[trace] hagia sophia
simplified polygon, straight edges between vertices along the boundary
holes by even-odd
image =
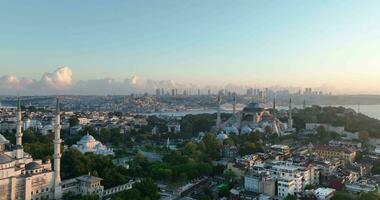
[[[282,122],[277,118],[276,113],[276,103],[273,99],[273,108],[266,107],[265,104],[258,101],[253,101],[248,104],[240,111],[236,112],[235,107],[236,101],[234,97],[233,106],[233,112],[230,118],[223,122],[221,120],[220,108],[220,104],[221,100],[219,95],[218,100],[218,107],[216,124],[214,130],[218,133],[217,138],[222,140],[228,137],[229,134],[243,135],[258,131],[263,134],[268,126],[273,132],[279,136],[287,135],[292,133],[296,130],[293,128],[292,107],[292,99],[289,100],[288,119],[287,123]]]

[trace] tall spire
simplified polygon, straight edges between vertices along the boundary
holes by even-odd
[[[233,96],[233,115],[235,115],[236,111],[236,93],[234,93]]]
[[[16,144],[18,147],[22,147],[22,138],[23,134],[22,131],[22,119],[21,102],[19,97],[18,96],[17,111],[17,125],[16,140]]]
[[[15,158],[17,159],[21,159],[24,157],[24,153],[22,143],[22,135],[23,137],[22,128],[22,118],[21,103],[20,98],[18,98],[17,113],[17,129],[15,137],[16,137],[16,147],[14,153],[15,151]]]
[[[273,103],[273,109],[272,107],[273,111],[273,117],[275,120],[276,116],[276,99],[274,96]]]
[[[170,146],[170,140],[168,136],[166,144],[166,148],[168,148],[169,150]]]
[[[56,110],[55,125],[54,129],[55,129],[54,135],[55,133],[54,140],[54,182],[55,180],[54,185],[55,188],[54,193],[55,199],[61,199],[62,197],[61,177],[60,176],[60,169],[61,149],[61,145],[60,130],[61,132],[60,117],[59,99],[57,96],[56,101]]]
[[[279,136],[281,136],[281,134],[277,125],[276,109],[276,100],[274,97],[273,102],[273,119],[272,126],[273,132],[277,134]]]
[[[216,125],[217,131],[219,131],[221,127],[220,128],[221,124],[221,116],[220,111],[221,107],[220,109],[221,105],[221,96],[219,92],[218,96],[218,100],[217,98],[218,104],[217,116]]]
[[[288,125],[289,129],[292,129],[293,127],[292,111],[292,100],[290,97],[289,104],[288,119]]]

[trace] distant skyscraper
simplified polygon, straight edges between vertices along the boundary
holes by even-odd
[[[247,96],[253,96],[253,90],[254,89],[251,88],[247,89]]]
[[[306,100],[304,98],[303,103],[303,109],[306,109]]]
[[[233,96],[233,115],[235,115],[236,111],[236,93],[234,93]]]
[[[257,96],[255,97],[259,96],[260,90],[258,89],[253,89],[253,96]]]
[[[305,88],[304,95],[310,95],[308,96],[312,95],[312,88]]]
[[[175,89],[172,89],[172,96],[175,96]]]
[[[202,95],[201,94],[200,89],[198,89],[198,96]]]
[[[156,96],[160,96],[160,89],[156,89]]]
[[[208,89],[208,96],[211,96],[211,91],[212,90]]]
[[[263,91],[259,91],[258,96],[260,102],[265,102],[263,101],[264,97],[264,92]]]

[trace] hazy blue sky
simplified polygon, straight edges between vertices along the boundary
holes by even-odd
[[[373,92],[380,92],[380,1],[336,0],[299,1],[281,0],[276,1],[262,0],[229,1],[219,0],[212,1],[200,0],[150,0],[122,1],[86,0],[61,1],[0,1],[0,75],[11,75],[40,79],[43,73],[54,71],[59,66],[68,66],[72,71],[73,80],[97,79],[107,77],[122,79],[136,75],[159,80],[172,79],[179,82],[206,84],[274,84],[294,86],[313,86],[328,85],[348,91]]]

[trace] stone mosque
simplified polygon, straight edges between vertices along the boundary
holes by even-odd
[[[233,115],[229,119],[224,122],[221,122],[220,113],[220,97],[218,97],[218,107],[216,125],[216,129],[218,133],[217,138],[226,138],[230,134],[243,135],[258,131],[264,134],[266,127],[270,127],[273,133],[277,134],[279,136],[287,135],[292,133],[296,130],[293,128],[292,109],[292,103],[291,98],[289,102],[288,119],[287,123],[282,122],[277,118],[276,113],[276,104],[275,100],[273,101],[272,114],[270,111],[264,104],[257,101],[253,101],[245,106],[242,111],[236,112],[235,109],[236,99],[234,96],[233,109]]]
[[[34,160],[31,155],[25,152],[24,151],[22,143],[22,125],[20,100],[18,100],[17,120],[16,143],[15,145],[11,144],[5,137],[0,134],[0,200],[31,200],[54,199],[61,199],[64,193],[71,192],[75,194],[95,194],[101,196],[103,193],[103,187],[100,183],[101,179],[99,178],[88,175],[84,175],[76,178],[61,181],[60,172],[61,150],[61,141],[60,132],[61,130],[60,119],[59,100],[57,97],[56,106],[56,113],[54,125],[54,168],[50,161],[44,162],[40,160]]]

